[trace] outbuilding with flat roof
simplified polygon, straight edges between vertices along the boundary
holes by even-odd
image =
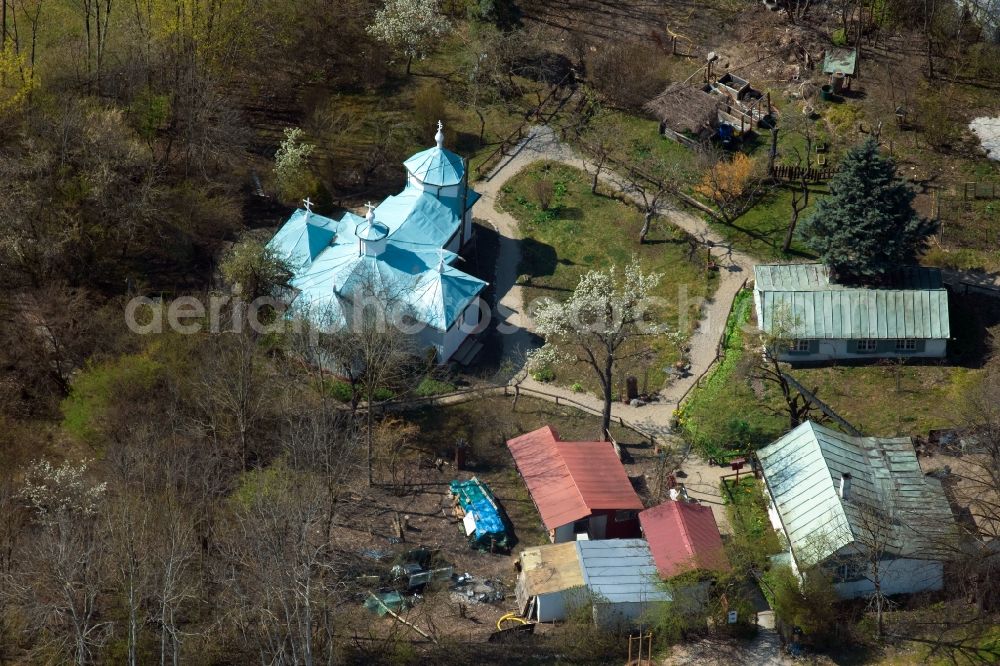
[[[609,539],[600,541],[580,541],[549,545],[527,549],[520,556],[520,570],[516,590],[520,611],[525,617],[542,622],[563,620],[576,609],[588,604],[592,607],[595,624],[605,629],[633,627],[656,604],[671,601],[671,596],[663,585],[646,541],[641,539]]]

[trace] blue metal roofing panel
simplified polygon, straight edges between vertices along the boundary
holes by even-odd
[[[634,602],[669,601],[671,597],[661,584],[661,580],[646,541],[642,539],[609,539],[611,540],[579,541],[577,545],[584,581],[595,595],[612,602]]]
[[[267,246],[272,249],[294,269],[307,265],[319,255],[333,240],[337,233],[340,223],[329,218],[317,215],[302,209],[297,209],[269,242]]]
[[[404,162],[407,171],[424,183],[439,186],[449,186],[459,184],[464,178],[464,168],[462,158],[449,150],[436,146],[417,153]]]
[[[381,203],[375,211],[376,218],[388,226],[390,236],[393,242],[413,246],[445,247],[459,229],[461,218],[442,200],[427,192],[409,186],[399,194],[389,197]]]

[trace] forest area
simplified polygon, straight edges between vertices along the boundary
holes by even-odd
[[[646,102],[702,65],[700,48],[723,35],[740,44],[737,17],[759,2],[625,3],[578,0],[0,0],[0,445],[0,662],[20,664],[244,664],[600,662],[622,646],[583,623],[570,623],[542,648],[472,645],[442,629],[421,642],[402,624],[376,624],[361,604],[369,589],[361,580],[386,573],[366,555],[368,542],[400,544],[386,536],[423,484],[441,484],[430,468],[449,457],[455,431],[476,442],[470,454],[502,482],[513,474],[495,452],[524,425],[507,413],[460,413],[453,424],[436,415],[391,417],[363,405],[453,388],[453,383],[506,383],[512,369],[489,367],[490,375],[455,379],[380,330],[325,337],[281,326],[281,313],[265,306],[266,331],[251,325],[237,298],[267,297],[288,278],[259,248],[304,198],[323,212],[362,211],[363,202],[396,192],[404,181],[403,158],[431,144],[435,124],[443,119],[447,143],[477,166],[532,119],[551,90],[571,86],[574,103],[548,119],[587,156],[593,182],[617,164],[645,203],[641,243],[668,202],[684,197],[709,210],[712,222],[737,235],[754,209],[796,187],[767,189],[760,157],[731,160],[718,152],[696,158],[660,141]],[[874,49],[912,37],[916,75],[953,86],[982,83],[970,105],[1000,89],[1000,45],[970,31],[968,22],[943,0],[839,1],[826,3],[783,2],[782,21],[802,25],[821,3],[844,40]],[[216,298],[218,326],[137,334],[125,324],[134,299]],[[932,154],[950,168],[969,147],[934,119],[946,96],[937,92],[921,103],[928,125],[902,161]],[[367,371],[333,377],[316,361],[317,347]],[[768,220],[783,240],[788,224],[787,200]],[[484,241],[478,251],[491,272],[497,249]],[[684,56],[669,52],[672,30],[682,31]],[[979,417],[994,428],[998,418],[986,405]],[[873,90],[873,107],[891,116]]]

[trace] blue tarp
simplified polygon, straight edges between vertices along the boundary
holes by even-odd
[[[472,515],[475,522],[475,532],[469,537],[474,546],[488,548],[492,545],[502,548],[506,548],[508,544],[508,534],[506,524],[493,495],[488,486],[474,478],[467,481],[453,481],[450,485],[451,493],[457,497],[461,506],[466,513]]]

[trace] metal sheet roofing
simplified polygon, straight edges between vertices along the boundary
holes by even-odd
[[[849,76],[854,76],[856,73],[857,49],[837,48],[828,48],[823,63],[823,74],[842,73]]]
[[[584,581],[595,596],[612,603],[670,601],[672,596],[663,588],[647,542],[641,539],[610,539],[612,540],[576,541]]]
[[[609,442],[562,442],[553,428],[547,426],[508,441],[507,445],[547,528],[552,529],[587,517],[596,510],[641,510],[643,505],[633,488],[622,465]]]
[[[317,215],[303,209],[297,209],[270,242],[269,246],[294,269],[306,266],[331,244],[342,224],[332,219]]]
[[[724,551],[721,536],[712,511],[709,507],[687,502],[669,501],[639,513],[640,523],[654,560],[661,575],[667,579],[689,570],[701,569],[715,571],[729,571],[730,565]]]
[[[793,292],[812,291],[852,290],[858,287],[839,284],[831,281],[828,268],[824,264],[817,263],[756,265],[754,269],[755,288],[764,291],[789,291]],[[889,280],[896,288],[907,290],[941,289],[943,284],[940,270],[936,268],[914,267],[903,267],[894,273]]]
[[[399,194],[388,197],[375,210],[376,219],[388,225],[390,237],[393,242],[402,244],[424,246],[444,247],[459,229],[461,219],[447,203],[431,194],[416,188],[408,187]]]
[[[423,182],[431,185],[442,186],[456,185],[462,181],[464,176],[464,165],[461,157],[445,148],[435,146],[426,150],[419,152],[407,159],[404,164],[408,172]]]
[[[451,266],[458,255],[443,249],[460,227],[462,216],[480,197],[471,188],[461,197],[439,197],[408,185],[400,194],[388,198],[374,210],[374,225],[348,211],[337,221],[302,209],[294,212],[267,245],[289,262],[293,273],[291,284],[296,294],[289,313],[308,317],[324,329],[336,329],[348,322],[353,292],[360,280],[372,277],[405,298],[415,319],[440,330],[449,330],[487,284]],[[462,179],[462,158],[441,148],[433,148],[413,156],[407,163],[436,184],[458,184]],[[369,241],[385,239],[385,247],[377,257],[362,255],[358,235]],[[456,178],[455,183],[444,182]]]
[[[583,586],[584,580],[575,541],[524,549],[520,555],[521,569],[525,587],[525,593],[529,596],[541,595]]]
[[[819,264],[755,266],[755,289],[759,295],[761,329],[771,331],[777,318],[782,318],[790,328],[789,334],[799,338],[840,339],[945,339],[950,337],[950,326],[947,290],[942,286],[940,272],[935,269],[909,269],[901,271],[892,282],[904,288],[863,288],[831,283],[827,269]]]
[[[935,538],[953,525],[952,514],[939,482],[922,474],[910,438],[883,439],[870,437],[853,437],[808,421],[757,452],[768,488],[796,558],[803,567],[822,561],[844,546],[864,538],[874,521],[882,521],[881,528],[887,533],[886,552],[897,556],[930,557],[936,554]],[[840,498],[839,487],[844,472],[850,475],[850,487],[845,501]]]

